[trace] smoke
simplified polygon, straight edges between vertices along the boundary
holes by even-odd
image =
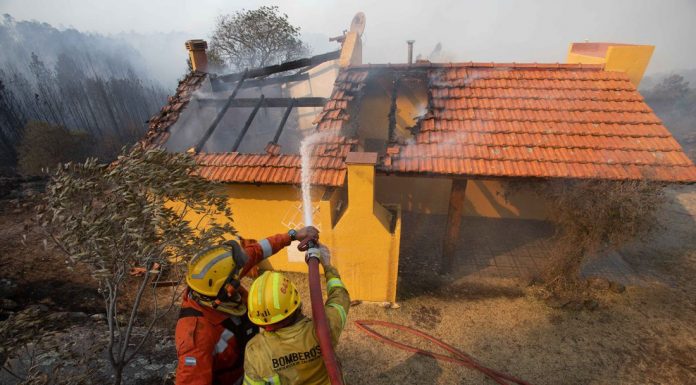
[[[18,21],[6,14],[0,20],[0,44],[3,48],[3,54],[0,58],[0,67],[9,72],[17,72],[28,78],[32,78],[28,64],[31,59],[32,53],[38,56],[48,68],[55,67],[61,56],[70,57],[80,70],[91,77],[100,76],[108,77],[112,76],[125,77],[134,73],[141,77],[147,77],[147,72],[145,67],[141,65],[142,59],[139,52],[122,40],[111,38],[96,34],[86,34],[73,29],[60,30],[48,24],[35,21]]]
[[[134,59],[140,61],[136,64],[150,77],[169,89],[174,89],[177,84],[177,80],[188,71],[187,64],[188,53],[184,45],[186,41],[195,37],[188,33],[177,31],[169,32],[144,33],[128,32],[124,32],[112,35],[113,38],[131,46],[138,53]]]
[[[90,134],[92,138],[97,139],[95,154],[109,159],[121,146],[138,139],[142,134],[145,127],[144,122],[164,104],[167,95],[159,84],[149,78],[137,51],[122,41],[94,34],[87,34],[71,29],[60,30],[48,24],[34,21],[17,21],[7,14],[0,19],[0,45],[4,52],[0,60],[0,140],[12,156],[2,160],[11,163],[16,161],[14,147],[18,146],[23,137],[24,126],[28,121],[37,120]]]
[[[660,118],[691,159],[696,161],[696,88],[689,79],[696,82],[696,70],[683,71],[679,74],[662,75],[653,79],[649,79],[641,84],[642,93],[646,102]]]
[[[336,134],[330,131],[322,131],[307,136],[302,142],[300,147],[301,163],[301,182],[304,222],[305,226],[313,226],[313,206],[311,200],[311,184],[313,172],[311,166],[311,160],[314,146],[324,140]]]
[[[193,95],[190,102],[174,125],[169,128],[170,136],[165,145],[169,151],[183,152],[196,145],[221,111],[224,102],[232,91],[213,92],[210,83],[206,81]],[[286,108],[276,107],[261,107],[251,123],[237,150],[242,153],[263,153],[268,142],[272,141]],[[201,150],[208,153],[229,152],[240,134],[254,107],[230,107],[226,112]],[[281,133],[278,143],[282,153],[297,154],[299,150],[301,141],[313,125],[309,125],[321,108],[315,107],[294,107]],[[244,88],[240,89],[235,99],[257,99],[262,95],[267,98],[288,97],[288,93],[282,85],[276,84],[262,87]]]

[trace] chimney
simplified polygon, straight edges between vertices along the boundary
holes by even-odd
[[[353,212],[366,213],[372,214],[374,210],[374,191],[375,167],[378,158],[378,154],[374,152],[349,152],[345,160],[347,168],[348,183],[347,184],[349,209]]]
[[[189,56],[192,66],[193,71],[206,72],[208,71],[208,61],[206,52],[207,46],[207,42],[204,40],[198,39],[186,41],[185,46],[189,52]]]
[[[407,40],[408,48],[408,63],[409,65],[413,63],[413,45],[415,41],[416,40]]]

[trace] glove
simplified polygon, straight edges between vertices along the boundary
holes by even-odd
[[[331,267],[331,254],[329,250],[325,245],[321,244],[318,245],[321,254],[320,261],[322,265],[325,269],[329,267]]]
[[[329,249],[325,245],[321,244],[317,244],[311,251],[311,257],[318,257],[319,261],[325,270],[331,267],[331,255]],[[308,252],[305,258],[306,262],[310,259],[310,252]]]

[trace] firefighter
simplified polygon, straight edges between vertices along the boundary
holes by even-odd
[[[315,333],[312,320],[303,315],[300,297],[294,284],[282,273],[268,271],[252,282],[249,293],[249,319],[264,330],[250,340],[246,347],[244,368],[245,372],[244,385],[290,384],[324,385],[329,384],[328,374],[322,358],[319,343]],[[331,266],[329,250],[322,246],[320,260],[324,269],[328,294],[325,310],[329,325],[332,345],[336,346],[341,332],[345,326],[347,314],[350,304],[349,294],[341,280],[338,271]]]
[[[252,268],[264,259],[269,257],[289,245],[294,240],[299,240],[301,245],[318,240],[318,230],[313,227],[306,227],[298,231],[291,230],[286,234],[278,234],[256,242],[248,242],[242,246],[235,241],[228,241],[221,245],[204,250],[195,256],[189,263],[186,277],[187,287],[183,294],[183,299],[175,334],[178,363],[176,374],[176,383],[180,385],[204,385],[221,384],[228,385],[241,384],[243,375],[243,356],[245,345],[258,331],[258,327],[250,323],[247,314],[247,292],[240,284],[240,279]]]

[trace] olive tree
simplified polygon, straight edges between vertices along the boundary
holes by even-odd
[[[307,54],[308,48],[300,39],[300,29],[289,22],[286,14],[281,14],[277,6],[262,6],[254,10],[242,10],[229,15],[223,15],[219,17],[210,42],[209,57],[213,64],[227,64],[234,70],[261,67],[297,58]]]
[[[153,328],[175,304],[181,293],[183,270],[181,264],[201,249],[220,242],[234,234],[231,224],[231,213],[226,200],[217,186],[195,175],[195,161],[190,155],[168,153],[160,149],[146,149],[136,145],[132,150],[124,150],[112,164],[101,164],[95,159],[89,159],[83,163],[70,163],[59,166],[47,187],[44,201],[39,210],[38,218],[46,232],[67,255],[69,262],[87,264],[104,297],[109,336],[108,357],[114,370],[116,385],[121,382],[123,370],[146,343]],[[138,277],[128,274],[133,268],[147,268],[146,273]],[[142,305],[149,296],[148,306]],[[169,288],[163,289],[163,280]]]
[[[596,180],[559,180],[514,183],[508,184],[508,192],[520,189],[530,190],[546,202],[548,209],[548,219],[555,225],[556,231],[551,261],[543,269],[541,276],[544,288],[553,295],[565,297],[576,297],[580,295],[584,284],[580,278],[581,268],[590,257],[598,255],[605,251],[617,249],[628,242],[649,233],[657,224],[657,212],[664,201],[663,184],[646,180],[626,181]]]

